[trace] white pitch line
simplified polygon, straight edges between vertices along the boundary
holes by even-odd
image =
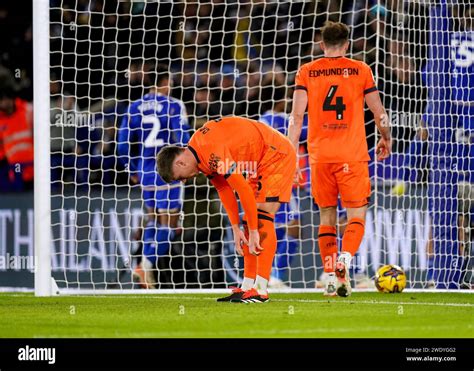
[[[435,303],[429,302],[404,302],[368,300],[355,300],[340,298],[342,299],[330,300],[302,299],[271,299],[270,302],[299,302],[303,303],[348,304],[368,304],[391,305],[414,305],[437,306],[468,307],[474,307],[474,304],[468,303],[448,303],[439,302]],[[205,299],[203,300],[215,301],[216,297],[203,297],[199,298],[194,296],[172,295],[167,294],[160,296],[143,296],[139,295],[135,296],[128,295],[125,297],[139,298],[156,299],[163,300],[161,299],[174,300],[180,299],[185,300],[193,300],[195,301]],[[114,296],[104,295],[102,296],[91,296],[94,297],[110,298]]]
[[[318,303],[325,303],[360,304],[374,304],[387,305],[391,304],[398,305],[416,305],[439,306],[467,307],[474,307],[474,304],[468,303],[444,303],[440,302],[436,303],[428,302],[406,302],[384,301],[358,300],[356,301],[348,299],[334,300],[322,300],[300,299],[289,300],[287,299],[273,299],[273,301],[282,302],[295,302]]]
[[[284,302],[295,303],[293,302],[308,303],[335,304],[363,304],[394,305],[412,305],[435,306],[467,307],[474,307],[474,304],[468,303],[454,303],[446,302],[448,303],[438,302],[435,303],[431,302],[410,302],[388,301],[366,300],[357,300],[345,299],[343,298],[334,300],[298,299],[271,299],[270,302]],[[174,295],[170,294],[163,295],[124,295],[122,297],[139,299],[166,300],[175,300],[179,299],[184,300],[192,300],[197,301],[202,300],[215,301],[217,297],[207,297],[185,296],[181,294]],[[115,295],[79,295],[77,296],[67,296],[70,298],[74,297],[81,298],[79,297],[100,298],[119,298]],[[21,294],[14,294],[10,296],[25,296]]]
[[[449,303],[413,302],[395,302],[389,301],[355,300],[346,299],[340,298],[342,299],[330,300],[300,299],[270,299],[270,304],[272,301],[277,302],[295,302],[308,303],[345,304],[370,304],[391,305],[389,304],[398,305],[419,305],[442,306],[465,307],[474,307],[474,304],[468,303]],[[215,301],[217,299],[213,297],[205,297],[201,298],[191,297],[174,296],[170,298],[168,294],[167,296],[155,296],[155,298],[164,299],[184,299],[197,300],[202,299]]]

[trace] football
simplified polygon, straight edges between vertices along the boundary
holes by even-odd
[[[396,265],[384,265],[378,269],[375,279],[375,286],[379,292],[388,293],[400,293],[405,289],[406,285],[406,276],[402,268]]]

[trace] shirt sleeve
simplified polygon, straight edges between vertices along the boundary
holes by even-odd
[[[123,117],[117,134],[117,147],[118,157],[120,162],[124,167],[128,167],[129,172],[135,172],[137,169],[137,159],[133,155],[131,149],[131,145],[134,143],[136,135],[136,130],[132,126],[132,117],[131,108],[129,108],[126,113]]]
[[[364,91],[364,95],[378,90],[376,86],[375,82],[371,68],[367,65],[365,65],[365,76]]]
[[[231,174],[226,180],[227,182],[238,195],[242,206],[244,210],[247,220],[249,230],[258,230],[258,218],[257,205],[255,197],[252,189],[248,183],[245,179],[242,174]]]
[[[219,175],[209,177],[211,183],[216,189],[219,195],[219,197],[228,215],[230,221],[232,225],[239,224],[240,221],[238,204],[235,196],[234,192],[231,187],[223,177]]]
[[[307,81],[307,73],[305,65],[304,65],[302,66],[301,66],[296,75],[295,82],[295,90],[303,90],[307,91],[308,86]]]

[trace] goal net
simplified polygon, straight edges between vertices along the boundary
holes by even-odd
[[[393,156],[381,163],[373,159],[377,135],[372,115],[366,111],[366,130],[371,156],[370,169],[372,192],[364,240],[353,262],[353,287],[374,290],[373,276],[383,264],[398,264],[407,272],[409,289],[470,287],[470,272],[472,188],[473,70],[474,56],[473,11],[468,2],[438,1],[240,1],[166,1],[50,0],[49,23],[49,93],[50,100],[51,216],[51,245],[51,274],[61,291],[157,292],[143,289],[139,279],[145,268],[143,256],[149,237],[150,222],[157,231],[153,236],[159,246],[152,271],[155,289],[223,289],[241,282],[244,262],[235,254],[229,222],[214,190],[203,175],[185,183],[180,196],[173,193],[174,201],[181,204],[177,229],[156,223],[158,192],[130,169],[130,160],[120,152],[120,131],[124,129],[129,106],[156,87],[149,78],[161,63],[170,71],[170,95],[181,111],[180,124],[189,126],[189,135],[211,118],[234,115],[258,119],[285,131],[298,66],[322,55],[320,29],[327,20],[342,21],[351,27],[351,41],[348,56],[366,62],[372,69],[385,106],[392,120]],[[317,244],[319,213],[310,192],[304,129],[300,149],[300,163],[304,169],[304,181],[294,188],[292,203],[277,215],[279,241],[271,281],[273,289],[313,289],[321,286],[322,265]],[[147,142],[147,148],[156,153],[166,141],[159,139],[159,124],[152,129],[153,137],[128,142],[130,157],[137,156],[134,148]],[[347,219],[342,208],[338,212],[338,229],[341,236]],[[35,198],[41,198],[41,190],[36,189]]]

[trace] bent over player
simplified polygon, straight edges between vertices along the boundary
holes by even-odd
[[[231,222],[237,252],[244,257],[244,278],[241,288],[233,290],[231,295],[218,301],[246,302],[248,303],[269,301],[267,289],[277,244],[274,222],[274,215],[278,210],[281,203],[290,202],[294,172],[296,168],[296,153],[288,138],[263,123],[248,119],[236,117],[227,117],[208,122],[192,136],[187,147],[169,146],[162,148],[157,157],[158,173],[167,182],[190,179],[202,171],[216,188]],[[239,209],[234,191],[238,194],[245,215],[243,220],[244,232],[240,229]],[[247,180],[242,174],[247,174]]]
[[[321,218],[318,234],[318,242],[325,272],[328,273],[325,285],[325,295],[349,296],[351,292],[349,269],[352,257],[357,252],[364,234],[366,213],[371,190],[368,166],[369,157],[365,131],[364,112],[364,99],[375,118],[375,122],[382,137],[378,143],[376,149],[379,161],[387,158],[391,151],[391,137],[386,113],[379,96],[370,67],[363,62],[344,57],[349,45],[349,29],[345,24],[329,22],[322,29],[322,41],[321,45],[325,56],[301,66],[296,77],[292,114],[288,135],[295,148],[297,148],[304,115],[307,106],[309,115],[308,138],[308,149],[310,160],[312,194],[320,209]],[[338,195],[343,207],[347,209],[348,224],[343,235],[341,252],[336,263],[337,250],[336,227]]]

